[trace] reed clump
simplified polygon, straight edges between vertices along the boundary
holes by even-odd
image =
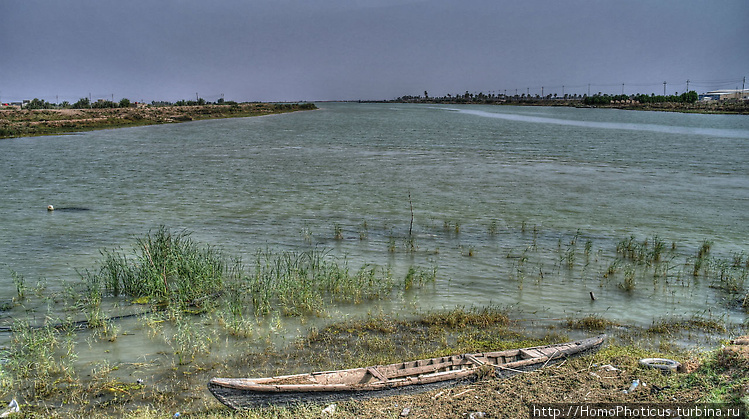
[[[85,272],[90,295],[96,300],[104,291],[116,297],[121,295],[148,300],[155,303],[186,305],[193,304],[209,296],[220,292],[228,278],[235,275],[230,264],[226,262],[218,250],[210,246],[200,247],[192,240],[187,232],[173,232],[162,226],[154,232],[149,232],[145,237],[137,239],[131,256],[114,251],[101,251],[104,260],[98,272]]]
[[[286,316],[321,315],[329,304],[357,304],[364,301],[388,298],[394,290],[396,283],[389,269],[376,266],[364,265],[352,272],[345,260],[341,263],[334,259],[324,250],[315,249],[302,252],[284,251],[276,253],[269,251],[259,251],[256,255],[254,269],[241,280],[245,285],[256,314],[262,316],[270,313],[278,306]],[[403,282],[406,289],[416,285],[420,286],[433,280],[436,274],[412,267]]]
[[[474,307],[467,309],[460,307],[449,311],[429,313],[425,315],[420,321],[423,325],[433,326],[450,327],[450,328],[470,326],[482,326],[499,325],[504,326],[509,324],[509,318],[505,310],[491,306],[482,308]]]
[[[654,321],[652,325],[647,329],[647,333],[656,334],[672,335],[678,332],[686,331],[710,333],[723,333],[727,331],[725,324],[721,321],[701,316],[693,316],[689,318],[671,318]]]
[[[25,395],[32,397],[45,397],[60,390],[60,384],[74,382],[76,375],[73,364],[77,357],[72,339],[68,339],[65,335],[50,325],[45,325],[41,327],[33,327],[23,321],[16,321],[13,326],[10,347],[3,356],[3,363],[0,367],[0,384],[5,388],[13,388]]]
[[[570,329],[589,331],[604,331],[609,327],[616,326],[617,323],[596,315],[591,315],[579,319],[569,318],[566,322],[566,327]]]
[[[616,252],[623,258],[631,261],[637,264],[643,264],[650,266],[661,261],[668,249],[664,240],[655,235],[653,237],[640,242],[634,236],[621,240],[616,247]]]

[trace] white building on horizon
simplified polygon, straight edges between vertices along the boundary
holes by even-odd
[[[718,90],[710,91],[704,94],[699,95],[699,100],[702,101],[719,100],[736,99],[749,100],[749,89],[725,89],[723,90]]]

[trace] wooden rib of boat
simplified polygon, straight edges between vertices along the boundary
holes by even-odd
[[[261,378],[212,378],[208,385],[210,392],[222,403],[234,409],[273,405],[284,405],[306,402],[327,403],[344,400],[416,393],[474,380],[480,376],[492,373],[497,377],[503,378],[542,367],[569,357],[595,350],[605,341],[604,335],[566,343],[493,352],[454,355],[392,364],[340,370]]]

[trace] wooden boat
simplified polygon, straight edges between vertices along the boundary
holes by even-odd
[[[460,383],[473,381],[481,376],[492,375],[503,378],[542,367],[569,357],[595,350],[605,341],[605,335],[573,342],[493,352],[454,355],[392,364],[350,369],[261,378],[212,378],[208,385],[210,391],[220,402],[234,409],[272,405],[284,405],[305,402],[327,403],[344,400],[417,393]]]

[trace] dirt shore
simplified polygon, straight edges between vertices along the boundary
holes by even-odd
[[[51,109],[29,110],[12,108],[0,109],[0,138],[7,138],[29,136],[51,135],[100,129],[182,122],[196,120],[255,116],[316,109],[315,104],[292,104],[247,103],[243,104],[223,105],[143,107],[139,108],[71,109]]]

